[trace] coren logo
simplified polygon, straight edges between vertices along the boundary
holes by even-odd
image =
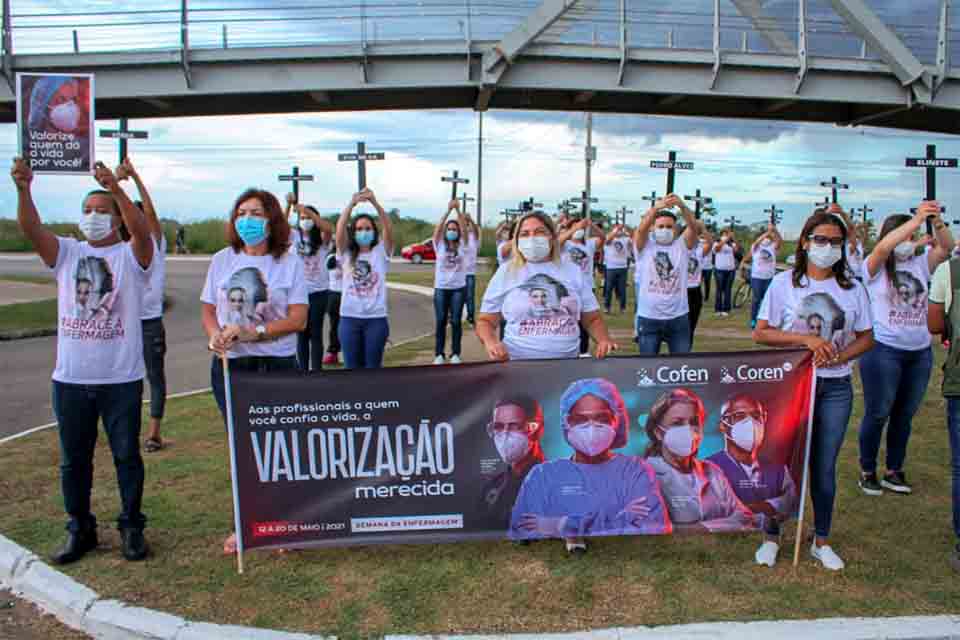
[[[784,372],[792,369],[792,365],[788,363],[779,367],[753,367],[745,364],[737,366],[735,370],[736,379],[731,376],[728,369],[724,368],[722,378],[722,382],[729,384],[736,382],[767,382],[782,381],[784,378]]]

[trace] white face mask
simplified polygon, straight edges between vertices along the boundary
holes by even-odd
[[[528,262],[541,262],[547,259],[550,254],[550,238],[533,236],[535,237],[530,237],[520,238],[518,242],[519,251]]]
[[[729,438],[736,446],[745,451],[752,451],[755,443],[755,426],[752,418],[746,418],[736,423],[730,427],[730,433]]]
[[[828,245],[822,248],[811,243],[807,252],[811,262],[818,267],[825,269],[831,268],[842,258],[842,251],[841,247],[835,247]]]
[[[505,433],[496,433],[493,438],[495,446],[500,456],[505,463],[512,464],[524,458],[527,454],[530,448],[530,442],[527,436],[523,434],[514,432],[509,432]]]
[[[309,218],[301,218],[299,225],[300,229],[305,232],[310,232],[314,227],[314,221]]]
[[[768,247],[771,245],[772,245],[772,241],[768,239],[765,239],[761,241],[761,246]]]
[[[897,259],[904,260],[912,257],[915,251],[914,244],[908,240],[900,243],[895,247],[894,252]]]
[[[57,105],[50,112],[50,119],[55,126],[62,131],[69,132],[75,131],[79,123],[80,115],[80,111],[75,102],[71,101]]]
[[[113,230],[113,216],[108,214],[92,212],[88,214],[83,214],[78,226],[81,232],[88,240],[96,242],[103,240],[109,236]]]
[[[678,425],[665,430],[663,440],[664,447],[672,454],[677,457],[688,457],[694,453],[694,443],[695,439],[693,427],[689,425]]]
[[[655,241],[661,245],[668,245],[672,243],[674,238],[673,229],[665,228],[654,229],[653,236]]]
[[[580,453],[592,457],[609,450],[616,436],[616,431],[607,424],[588,422],[569,430],[568,439],[572,447]]]
[[[585,236],[585,231],[581,229],[576,231],[573,234],[573,239],[579,242],[583,240]]]

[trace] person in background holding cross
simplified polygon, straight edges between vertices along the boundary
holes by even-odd
[[[658,355],[662,343],[666,343],[671,354],[688,353],[691,347],[690,339],[689,306],[687,294],[689,252],[698,244],[699,225],[692,212],[677,194],[669,194],[664,199],[656,201],[645,214],[634,235],[637,288],[636,336],[641,355]],[[687,227],[681,236],[674,235],[677,217],[670,208],[680,209]]]
[[[470,242],[469,237],[464,234],[468,224],[461,211],[459,201],[455,198],[450,200],[447,210],[435,227],[432,239],[436,254],[434,290],[435,332],[435,358],[432,364],[441,365],[445,363],[446,328],[448,320],[451,326],[451,349],[450,364],[461,364],[462,326],[462,319],[466,293],[466,261],[464,253]],[[448,220],[450,213],[456,211],[457,220]]]
[[[618,299],[621,314],[626,311],[627,297],[628,262],[631,252],[630,230],[623,224],[616,224],[605,237],[603,257],[604,261],[604,309],[606,314],[611,313],[611,304],[615,292]]]
[[[476,275],[478,255],[482,238],[482,231],[467,212],[463,210],[463,214],[466,224],[466,235],[468,242],[463,248],[466,276],[466,302],[467,320],[471,325],[475,325],[476,311]]]
[[[729,316],[732,306],[732,289],[735,278],[737,263],[735,253],[740,248],[734,236],[733,228],[721,230],[719,241],[714,243],[713,249],[714,265],[714,273],[716,280],[715,309],[715,315],[724,316]]]
[[[774,224],[770,223],[764,233],[760,234],[753,243],[745,259],[751,262],[750,282],[752,293],[750,324],[751,329],[755,328],[757,314],[764,296],[776,272],[777,255],[782,245],[782,237]]]
[[[584,286],[590,289],[594,289],[594,265],[595,255],[602,241],[602,236],[597,238],[597,231],[589,218],[582,218],[559,233],[558,242],[562,249],[564,259],[575,265],[580,271],[584,281]],[[590,336],[581,322],[580,331],[580,344],[579,351],[580,357],[589,357]]]

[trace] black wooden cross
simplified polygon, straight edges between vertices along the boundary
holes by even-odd
[[[468,184],[470,179],[460,178],[458,170],[454,170],[451,176],[445,176],[441,178],[441,182],[448,182],[452,183],[452,192],[451,199],[457,199],[457,184]]]
[[[770,209],[765,209],[763,212],[769,214],[770,224],[776,226],[782,220],[782,216],[783,210],[776,207],[776,204],[772,204]]]
[[[100,130],[99,135],[103,138],[114,138],[118,140],[119,152],[119,162],[121,165],[127,156],[127,147],[129,139],[148,139],[148,131],[133,131],[128,129],[128,118],[119,118],[119,129],[111,130]]]
[[[823,201],[819,201],[815,203],[815,207],[820,208],[826,209],[829,207],[830,203],[830,198],[829,196],[825,196]]]
[[[727,218],[726,217],[725,222],[729,223],[731,230],[734,230],[735,226],[741,223],[742,221],[734,216],[731,216]]]
[[[544,204],[536,202],[534,197],[531,197],[528,199],[520,202],[518,207],[521,212],[526,212],[533,211],[537,209],[542,209],[543,205]]]
[[[832,203],[838,203],[838,190],[850,189],[849,185],[838,182],[837,177],[833,176],[830,182],[825,181],[821,182],[819,186],[830,188],[831,190]]]
[[[598,201],[597,197],[587,197],[587,191],[583,190],[580,197],[569,198],[570,203],[581,203],[581,218],[588,218],[589,216],[590,204]]]
[[[300,174],[299,166],[293,166],[290,174],[283,174],[278,176],[278,181],[291,181],[293,184],[293,189],[294,199],[296,203],[300,203],[300,198],[299,183],[303,181],[313,181],[315,176]]]
[[[861,213],[863,222],[866,223],[868,220],[868,214],[873,212],[875,210],[869,207],[865,203],[864,206],[860,208],[854,208],[853,211],[855,213]]]
[[[712,198],[706,197],[701,195],[701,189],[697,189],[694,196],[686,195],[684,196],[684,200],[695,202],[695,218],[699,220],[701,217],[702,205],[709,204],[713,202]]]
[[[676,170],[694,170],[694,163],[690,162],[680,162],[676,160],[677,154],[675,151],[668,151],[668,161],[650,161],[650,168],[667,169],[667,195],[674,193]]]
[[[651,208],[654,207],[657,200],[657,191],[652,191],[650,196],[642,196],[642,200],[651,202],[650,203]]]
[[[338,154],[338,161],[354,161],[358,163],[358,192],[366,189],[366,161],[384,160],[386,155],[382,152],[366,152],[365,142],[357,142],[357,151],[354,153],[344,153]]]
[[[634,212],[633,210],[629,210],[624,206],[620,206],[622,207],[615,212],[615,224],[621,224],[626,225],[627,216],[633,214]]]
[[[467,203],[471,201],[477,200],[473,197],[469,197],[465,191],[459,198],[461,205],[461,211],[465,216],[467,213]]]
[[[939,168],[958,168],[958,158],[936,158],[936,145],[930,144],[926,146],[926,154],[924,158],[907,158],[905,167],[920,167],[925,168],[926,172],[925,180],[926,184],[926,192],[925,201],[936,201],[936,170]],[[928,235],[932,235],[932,221],[928,217],[926,223]],[[912,208],[911,212],[915,213],[917,208]],[[945,208],[941,207],[941,213],[945,212]]]

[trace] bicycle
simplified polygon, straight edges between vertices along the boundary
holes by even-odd
[[[750,303],[752,299],[752,288],[750,280],[750,266],[743,266],[740,270],[741,282],[736,288],[732,300],[732,304],[733,308],[738,309]]]

